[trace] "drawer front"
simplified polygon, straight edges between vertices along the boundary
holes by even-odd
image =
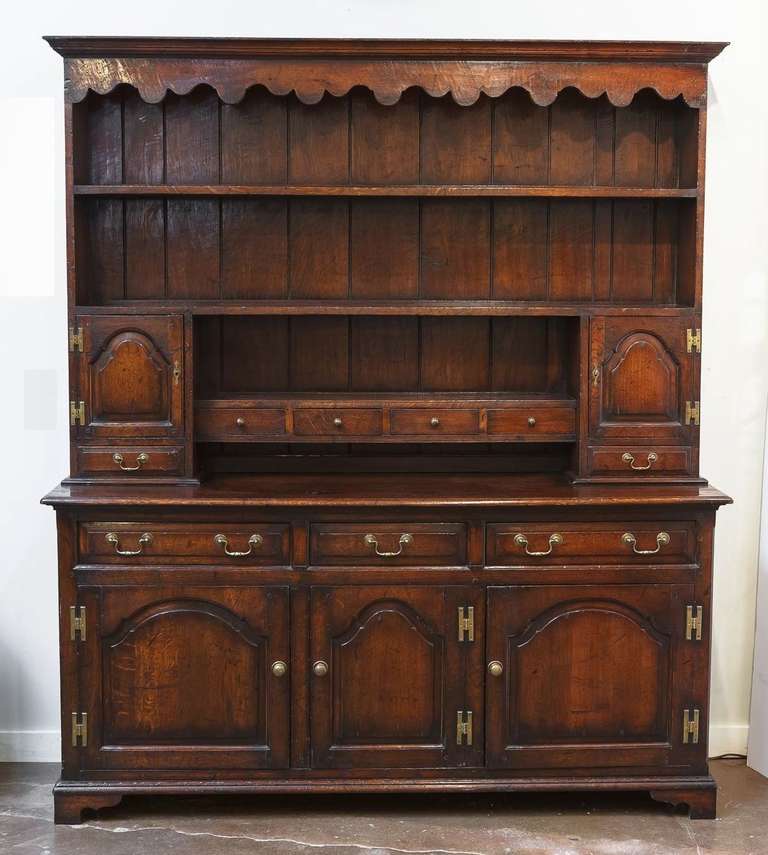
[[[310,549],[311,563],[321,565],[416,566],[449,566],[466,564],[466,527],[463,523],[455,524],[421,523],[377,523],[355,524],[312,524],[310,534]]]
[[[487,410],[488,434],[505,435],[534,440],[538,438],[546,439],[553,436],[574,437],[576,428],[576,416],[574,408],[562,407],[533,407],[522,409],[507,409]]]
[[[687,447],[626,446],[590,447],[588,452],[589,470],[592,474],[613,476],[638,477],[671,474],[691,474],[691,450]]]
[[[486,563],[491,566],[513,565],[614,564],[695,564],[697,559],[695,527],[691,521],[662,521],[592,522],[582,523],[555,522],[551,523],[492,524],[488,526]]]
[[[197,524],[105,523],[81,523],[79,537],[80,560],[103,563],[192,564],[231,564],[239,566],[266,565],[285,565],[290,563],[290,530],[288,524],[243,524],[213,523]]]
[[[423,409],[392,409],[390,416],[390,433],[397,435],[456,435],[477,434],[480,430],[480,410]]]
[[[246,440],[252,437],[277,436],[284,435],[286,431],[286,417],[285,410],[280,408],[219,408],[214,409],[199,409],[196,414],[196,426],[197,438],[205,440]]]
[[[303,408],[294,410],[294,434],[302,436],[331,436],[380,435],[382,431],[382,411],[378,409],[363,409],[341,408],[326,409],[322,408]]]
[[[80,475],[139,477],[147,475],[176,475],[182,471],[184,456],[184,448],[179,446],[150,447],[144,446],[110,447],[96,446],[78,446],[77,451],[77,470]]]

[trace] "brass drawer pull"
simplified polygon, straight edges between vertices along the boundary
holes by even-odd
[[[655,549],[637,549],[637,540],[634,534],[630,532],[623,533],[621,540],[624,544],[632,546],[633,552],[639,555],[652,555],[658,553],[662,547],[670,544],[670,535],[666,532],[662,531],[657,534],[656,539],[657,545]]]
[[[153,538],[151,534],[147,532],[143,533],[138,539],[137,543],[138,547],[136,550],[121,550],[119,544],[119,536],[114,532],[107,532],[104,539],[109,543],[114,545],[116,554],[123,556],[136,556],[142,554],[144,546],[152,543]]]
[[[136,456],[136,466],[128,466],[124,465],[124,456],[119,453],[114,453],[112,456],[113,461],[118,465],[121,470],[126,471],[137,471],[145,464],[149,462],[150,457],[148,453],[141,452]]]
[[[398,549],[395,551],[379,551],[377,539],[374,535],[369,533],[365,535],[364,540],[365,544],[374,546],[375,554],[380,557],[395,557],[400,555],[403,551],[403,546],[413,543],[413,536],[408,533],[403,533],[400,537],[398,543]]]
[[[635,458],[630,452],[625,452],[622,456],[622,461],[629,464],[629,466],[632,470],[639,471],[651,469],[652,465],[659,459],[655,452],[649,452],[647,456],[647,465],[635,465]]]
[[[430,426],[434,428],[438,427],[440,425],[440,421],[438,417],[433,416],[430,420]]]
[[[246,551],[229,550],[228,545],[228,538],[222,534],[216,534],[214,538],[214,543],[223,547],[225,554],[230,557],[244,557],[251,554],[254,547],[259,547],[263,542],[263,537],[259,534],[254,534],[248,539],[249,549]]]
[[[336,417],[333,419],[333,423],[335,427],[340,428],[343,426],[343,421],[341,417]]]
[[[277,660],[272,664],[271,669],[271,673],[276,677],[283,677],[287,672],[287,664],[281,660]]]
[[[313,664],[312,669],[314,675],[318,677],[323,677],[327,675],[329,668],[327,662],[322,660],[318,660]]]
[[[501,676],[503,672],[503,664],[497,660],[493,660],[488,664],[487,669],[490,674],[495,677]]]
[[[524,548],[526,554],[530,556],[546,556],[552,553],[554,547],[562,544],[564,540],[562,535],[558,533],[553,533],[548,539],[549,548],[544,551],[532,551],[528,549],[528,540],[523,534],[519,533],[514,536],[514,542],[516,545]]]

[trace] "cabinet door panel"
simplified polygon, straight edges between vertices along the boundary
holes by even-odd
[[[479,679],[466,679],[467,668],[476,675],[482,674],[482,598],[477,590],[449,587],[318,587],[312,589],[311,661],[325,661],[330,669],[325,676],[311,675],[312,751],[314,767],[435,767],[482,764],[482,696]],[[458,607],[474,607],[474,641],[458,639]],[[457,745],[457,711],[473,711],[472,744]]]
[[[181,434],[183,390],[182,377],[182,316],[82,316],[79,320],[83,330],[84,352],[76,356],[79,361],[79,399],[85,404],[85,423],[78,428],[79,435],[96,437],[155,436],[175,436]]]
[[[693,355],[686,352],[686,330],[694,322],[689,318],[608,318],[593,318],[591,329],[592,375],[590,386],[590,426],[592,436],[599,439],[645,437],[656,440],[690,442],[691,428],[685,424],[686,402],[693,399]]]
[[[690,585],[624,586],[540,586],[497,587],[488,589],[488,659],[502,662],[502,676],[487,678],[488,766],[524,768],[654,765],[672,764],[679,749],[682,713],[690,686],[691,664],[687,663],[681,633],[684,623],[686,598],[693,593]]]
[[[122,586],[80,589],[80,602],[85,604],[90,623],[81,658],[83,711],[88,712],[89,734],[85,757],[90,768],[122,769],[215,768],[282,768],[288,764],[288,739],[289,677],[272,675],[271,664],[278,660],[289,662],[288,589],[283,587],[203,587],[166,584],[156,587]]]

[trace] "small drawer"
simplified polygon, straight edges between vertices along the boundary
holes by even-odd
[[[286,431],[286,413],[284,409],[276,408],[199,408],[196,413],[196,438],[202,440],[246,440],[253,437],[276,436],[284,435]]]
[[[696,564],[696,546],[695,527],[692,522],[668,521],[569,523],[565,522],[506,524],[492,524],[488,526],[486,563],[491,566],[515,565],[620,564]]]
[[[397,435],[457,435],[478,434],[480,429],[480,415],[479,410],[445,409],[392,409],[390,416],[390,433]]]
[[[249,524],[210,523],[200,524],[102,523],[81,523],[79,537],[81,560],[102,563],[195,564],[231,564],[239,566],[266,565],[285,565],[290,563],[290,530],[287,524]]]
[[[77,471],[79,475],[115,476],[126,477],[140,477],[146,475],[177,475],[182,471],[184,458],[184,448],[176,446],[151,447],[143,446],[118,447],[90,446],[78,446],[77,451]]]
[[[332,408],[302,408],[294,410],[293,416],[294,422],[294,434],[301,436],[326,436],[333,435],[342,436],[369,435],[380,435],[382,431],[382,409]]]
[[[588,463],[590,473],[611,476],[636,477],[671,474],[691,474],[691,448],[685,447],[631,446],[601,446],[588,448]]]
[[[349,524],[312,524],[310,532],[310,562],[317,565],[428,566],[449,566],[466,564],[466,526],[462,524],[416,523],[379,523]]]
[[[487,431],[489,435],[506,435],[512,437],[535,440],[539,438],[545,440],[554,436],[569,438],[575,438],[576,422],[575,408],[566,407],[534,407],[515,409],[489,409],[487,415]]]

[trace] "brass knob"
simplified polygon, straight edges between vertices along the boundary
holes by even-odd
[[[533,417],[529,417],[527,421],[530,428],[531,427],[535,427],[536,423],[536,419]]]
[[[333,422],[334,426],[338,428],[342,426],[343,422],[341,417],[334,417]]]
[[[245,426],[246,422],[244,418],[242,417],[237,417],[236,420],[236,425],[241,428]]]
[[[276,677],[281,677],[285,675],[287,671],[287,664],[283,661],[279,660],[272,663],[271,670],[272,674]]]
[[[430,421],[430,425],[433,427],[438,427],[440,423],[439,418],[437,417],[432,417]]]
[[[313,664],[312,669],[315,676],[319,677],[323,677],[327,675],[329,669],[327,662],[322,660],[318,660]]]
[[[501,676],[503,672],[503,664],[497,660],[493,660],[488,665],[488,671],[492,676],[497,677]]]

